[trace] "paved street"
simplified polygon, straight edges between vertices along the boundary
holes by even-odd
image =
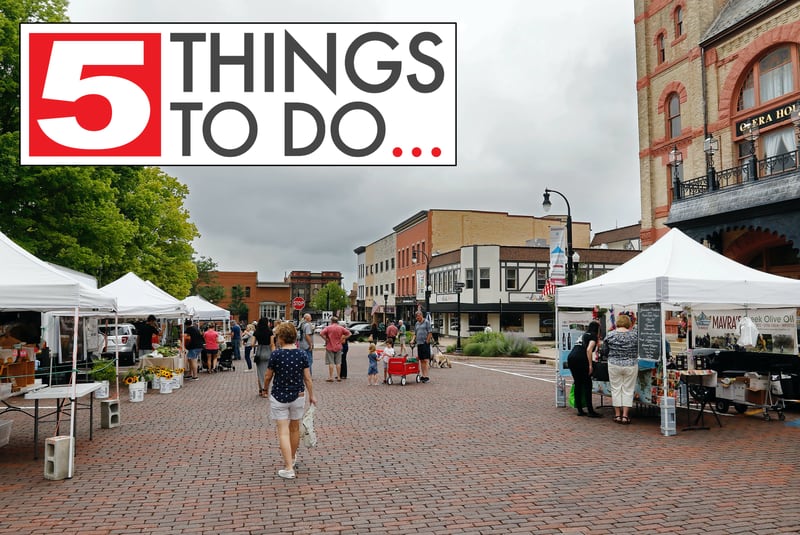
[[[440,534],[527,533],[613,534],[624,533],[768,534],[800,532],[799,410],[789,409],[786,422],[743,415],[722,416],[723,428],[681,433],[686,414],[678,412],[678,436],[661,436],[659,415],[635,415],[632,426],[615,425],[604,408],[604,419],[590,420],[554,406],[553,369],[535,359],[459,359],[451,369],[433,369],[429,384],[366,386],[366,344],[351,345],[349,379],[340,383],[316,382],[318,448],[301,451],[297,480],[281,480],[276,474],[280,464],[274,428],[267,419],[267,401],[257,396],[255,373],[244,373],[244,361],[236,361],[236,371],[206,375],[169,395],[148,392],[141,403],[129,403],[127,391],[121,390],[121,427],[102,430],[96,405],[94,440],[89,442],[86,415],[80,413],[75,476],[72,480],[50,481],[43,479],[43,459],[32,460],[32,419],[19,413],[0,417],[14,421],[10,445],[0,448],[0,534],[270,533],[436,533]],[[314,376],[324,379],[323,353],[316,351]],[[42,435],[53,435],[53,424],[45,424]],[[32,404],[14,397],[15,404]]]

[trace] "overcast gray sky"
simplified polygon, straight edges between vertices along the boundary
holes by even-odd
[[[632,4],[629,0],[549,2],[525,0],[431,0],[377,1],[353,0],[324,1],[218,0],[70,0],[69,15],[72,22],[456,22],[458,35],[458,167],[168,167],[164,169],[191,188],[186,205],[202,236],[193,243],[199,255],[212,258],[223,271],[258,271],[260,281],[280,281],[289,270],[341,270],[348,290],[356,279],[356,246],[366,245],[392,232],[392,227],[419,211],[428,208],[501,211],[519,215],[542,216],[542,192],[548,186],[567,195],[574,220],[591,222],[593,233],[638,223],[640,215],[634,25]],[[566,213],[563,200],[553,197],[553,213]]]

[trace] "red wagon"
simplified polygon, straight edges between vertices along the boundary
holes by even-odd
[[[400,383],[403,386],[407,383],[406,376],[413,374],[416,374],[416,382],[419,383],[421,382],[419,363],[416,358],[402,357],[390,357],[388,361],[388,374],[387,383],[391,385],[393,382],[392,376],[397,375],[401,376]]]

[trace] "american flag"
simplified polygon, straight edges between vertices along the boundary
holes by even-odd
[[[377,300],[374,300],[371,312],[372,315],[374,315],[378,312],[379,308],[379,305]]]
[[[555,286],[550,278],[548,278],[542,291],[542,295],[546,297],[550,297],[554,296],[556,290],[556,286]]]

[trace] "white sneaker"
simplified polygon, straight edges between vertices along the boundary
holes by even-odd
[[[253,370],[252,368],[248,369],[245,369],[244,371],[245,373],[250,372],[254,371]]]
[[[282,478],[287,479],[293,479],[296,477],[295,472],[294,470],[288,470],[282,469],[278,471],[278,475]]]

